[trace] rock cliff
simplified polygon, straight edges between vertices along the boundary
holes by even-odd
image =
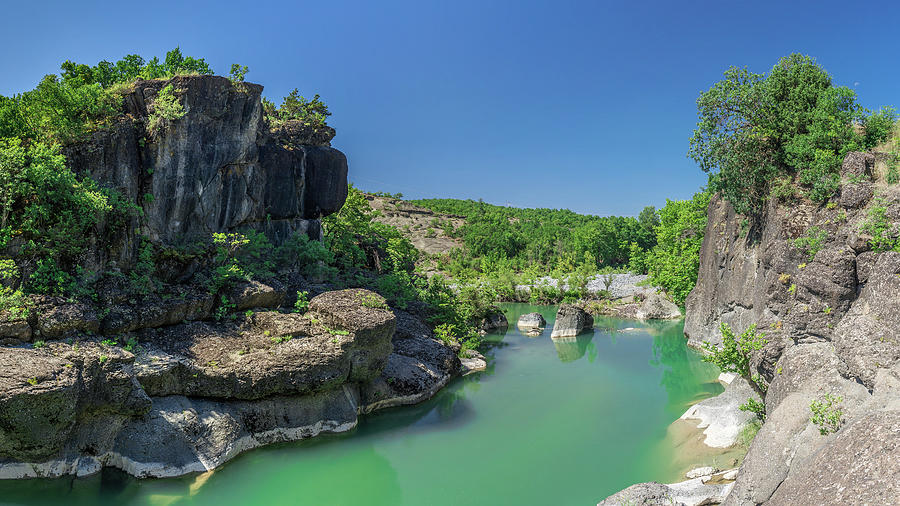
[[[697,286],[687,299],[685,333],[692,344],[720,341],[719,324],[724,322],[741,331],[753,323],[766,335],[767,345],[753,357],[753,367],[769,385],[765,403],[767,419],[752,444],[725,504],[799,504],[900,503],[900,494],[895,478],[900,468],[900,428],[896,420],[900,412],[900,317],[896,306],[900,290],[900,254],[872,247],[882,240],[896,241],[900,219],[900,190],[883,182],[883,167],[872,153],[850,153],[843,163],[840,195],[824,206],[801,202],[788,205],[769,204],[764,217],[755,224],[735,214],[730,205],[719,198],[711,200]],[[827,395],[839,400],[836,411],[840,420],[837,432],[823,435],[811,419],[811,403]],[[884,227],[875,238],[863,229],[875,219]]]
[[[142,208],[116,242],[99,238],[80,260],[87,270],[104,273],[93,297],[30,296],[26,312],[0,312],[0,479],[91,474],[113,466],[139,477],[166,477],[212,469],[247,449],[354,428],[361,413],[426,400],[461,371],[457,352],[435,338],[423,315],[391,310],[381,296],[363,289],[328,291],[328,286],[310,284],[295,269],[278,267],[262,278],[213,286],[209,282],[209,252],[189,255],[182,249],[221,232],[262,231],[276,246],[296,232],[320,238],[320,218],[339,210],[347,197],[347,162],[344,154],[328,145],[334,130],[312,133],[289,121],[273,130],[262,115],[261,86],[210,76],[179,76],[170,80],[138,81],[124,94],[122,113],[112,126],[64,150],[69,166]],[[147,121],[159,89],[171,84],[185,114],[150,132]],[[142,243],[153,245],[158,276],[142,294],[130,287]],[[315,294],[303,315],[293,305],[300,290]]]
[[[849,153],[842,164],[840,193],[824,206],[800,200],[785,204],[769,203],[760,219],[752,220],[736,214],[729,204],[717,196],[710,201],[698,281],[686,302],[685,334],[690,344],[721,343],[720,324],[726,323],[739,332],[754,324],[765,334],[766,345],[753,355],[751,365],[768,386],[765,401],[766,422],[756,434],[723,505],[872,504],[900,504],[900,489],[895,478],[900,470],[900,310],[900,253],[891,250],[900,242],[900,188],[886,183],[883,154]],[[646,504],[671,504],[675,493],[658,484],[640,484],[606,500],[614,502],[625,499]],[[727,393],[694,406],[708,417],[734,417],[734,410],[717,415],[706,407],[723,403]],[[813,420],[812,404],[831,398],[830,420]]]
[[[221,232],[250,229],[265,232],[276,245],[296,231],[319,237],[319,219],[340,209],[347,195],[347,161],[343,153],[327,145],[309,145],[304,138],[291,138],[291,130],[272,131],[264,120],[261,102],[262,86],[249,83],[235,84],[226,78],[214,76],[178,76],[170,80],[136,81],[124,95],[122,114],[111,127],[96,133],[88,140],[68,147],[64,150],[69,166],[78,173],[88,175],[105,187],[117,190],[127,200],[140,207],[143,211],[127,232],[132,241],[136,233],[167,244],[179,243]],[[151,132],[146,126],[153,101],[161,89],[171,84],[186,114]],[[120,248],[121,261],[130,262],[134,248]]]

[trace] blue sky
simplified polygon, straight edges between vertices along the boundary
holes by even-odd
[[[247,80],[265,85],[266,96],[278,100],[296,86],[304,95],[321,94],[333,113],[330,123],[339,131],[333,145],[348,154],[351,180],[363,189],[403,193],[408,197],[456,197],[527,207],[569,208],[582,213],[636,215],[644,205],[662,206],[667,198],[688,198],[707,178],[685,155],[696,116],[695,99],[731,65],[745,65],[758,72],[768,71],[781,56],[797,51],[815,56],[840,84],[855,87],[864,106],[900,105],[900,45],[893,24],[900,16],[900,2],[866,2],[864,7],[845,1],[684,1],[680,2],[524,1],[366,2],[323,0],[315,2],[155,2],[151,3],[17,2],[5,6],[0,29],[0,95],[31,89],[44,74],[56,72],[64,59],[93,64],[135,52],[149,58],[179,45],[185,54],[206,58],[218,72],[226,73],[234,61],[250,67]]]

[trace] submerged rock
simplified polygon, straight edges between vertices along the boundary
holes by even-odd
[[[588,313],[579,307],[569,304],[563,304],[559,306],[551,336],[551,338],[572,337],[576,336],[580,333],[592,328],[593,324],[593,317]]]

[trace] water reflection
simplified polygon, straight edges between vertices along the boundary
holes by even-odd
[[[593,333],[583,334],[576,337],[556,338],[552,339],[555,348],[558,356],[561,362],[566,363],[575,361],[584,356],[593,338]],[[596,358],[596,350],[594,347],[594,358]]]
[[[698,393],[698,378],[710,377],[712,365],[702,361],[698,355],[687,348],[681,335],[671,332],[673,325],[657,324],[648,326],[648,332],[653,328],[653,357],[648,361],[652,365],[662,369],[662,375],[660,383],[666,390],[668,398],[667,409],[679,414],[698,399],[716,395],[724,390],[718,382],[703,383]]]

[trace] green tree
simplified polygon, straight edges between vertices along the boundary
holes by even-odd
[[[721,193],[739,213],[757,214],[769,199],[771,182],[779,177],[793,178],[811,200],[822,202],[831,197],[838,188],[838,172],[842,159],[849,151],[869,148],[884,140],[895,117],[891,108],[872,115],[857,104],[855,93],[848,88],[834,86],[830,75],[809,56],[793,54],[780,60],[767,75],[753,73],[745,68],[732,67],[725,72],[725,78],[700,95],[697,101],[698,123],[690,142],[689,154],[710,177],[711,190]],[[862,125],[862,133],[853,125]]]
[[[656,246],[647,254],[646,266],[652,282],[665,289],[677,304],[683,305],[686,298],[696,284],[699,268],[699,253],[701,248],[707,221],[707,209],[711,195],[706,189],[694,195],[692,199],[680,201],[667,200],[666,204],[659,212],[660,223],[656,230]]]

